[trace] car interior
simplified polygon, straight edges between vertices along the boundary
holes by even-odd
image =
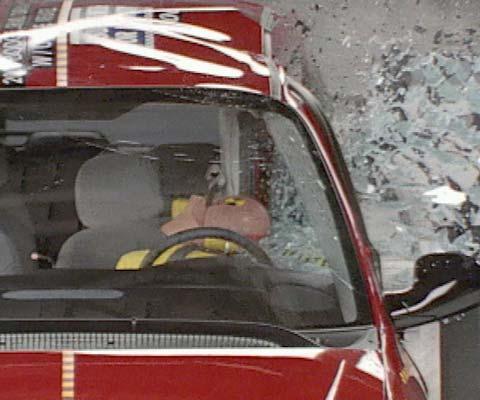
[[[267,209],[272,221],[272,235],[267,238],[269,249],[293,261],[290,267],[302,272],[302,264],[309,262],[317,275],[324,294],[322,313],[337,322],[340,314],[347,321],[356,319],[356,306],[349,287],[343,281],[349,279],[347,273],[332,274],[321,255],[301,255],[301,251],[285,249],[274,241],[282,234],[273,232],[276,220],[287,238],[294,227],[303,225],[309,208],[296,199],[298,189],[313,198],[318,197],[307,192],[308,180],[319,178],[313,169],[301,169],[303,154],[288,154],[292,142],[299,133],[274,141],[269,130],[286,128],[283,121],[273,122],[252,110],[191,104],[129,103],[105,115],[99,110],[71,110],[69,114],[18,108],[7,112],[1,109],[2,125],[0,132],[0,275],[20,275],[49,269],[64,270],[115,270],[121,257],[133,251],[155,249],[167,239],[159,228],[172,218],[179,201],[186,201],[193,195],[207,197],[211,195],[248,196],[257,200]],[[302,313],[317,315],[318,303],[309,312],[304,309],[309,302],[300,299],[319,295],[306,289],[298,291],[296,301],[287,301],[291,315]],[[271,301],[283,304],[281,285],[271,293]],[[333,237],[327,220],[314,221],[325,227],[324,234]],[[288,170],[295,171],[298,182],[294,185]],[[305,240],[300,236],[298,240],[300,248]],[[311,246],[315,251],[321,249],[312,242]],[[324,212],[319,218],[332,218]]]
[[[209,189],[209,172],[213,166],[232,165],[238,169],[242,167],[238,160],[243,157],[244,168],[256,169],[251,173],[240,173],[231,169],[227,173],[232,177],[222,190],[229,194],[246,193],[263,196],[263,201],[267,203],[266,178],[268,174],[265,162],[263,169],[257,167],[263,160],[249,161],[249,157],[260,151],[245,143],[239,144],[233,134],[220,143],[218,131],[230,116],[220,115],[218,110],[204,109],[201,114],[206,126],[201,130],[214,133],[191,135],[192,126],[170,126],[179,111],[174,105],[156,110],[155,121],[149,121],[147,131],[132,133],[148,112],[150,120],[152,104],[143,104],[119,116],[108,125],[104,121],[92,120],[80,124],[75,120],[7,120],[5,132],[0,138],[0,162],[1,166],[0,187],[1,230],[0,235],[5,237],[1,244],[4,269],[2,273],[9,273],[15,269],[31,271],[34,264],[41,268],[112,268],[120,256],[135,249],[147,249],[157,246],[162,237],[159,227],[171,218],[172,204],[176,199],[187,199],[192,195],[206,196]],[[262,130],[255,134],[251,124],[257,120],[248,112],[239,116],[240,128],[244,130],[243,140],[249,140],[248,135],[262,135]],[[232,153],[222,152],[221,147],[228,145],[236,149],[235,160],[230,160]],[[160,125],[169,135],[154,135],[152,131]],[[195,124],[203,121],[191,114]],[[93,126],[97,129],[85,131]]]
[[[171,202],[176,198],[188,198],[191,193],[205,195],[207,191],[207,181],[205,177],[210,161],[215,159],[215,146],[204,144],[188,144],[159,146],[144,159],[145,154],[104,151],[72,140],[68,140],[60,144],[52,146],[32,146],[20,151],[3,147],[1,163],[7,167],[3,171],[1,190],[2,217],[0,222],[3,234],[15,240],[2,245],[15,248],[9,257],[16,259],[20,266],[29,259],[28,252],[36,252],[41,255],[40,265],[47,268],[51,262],[55,266],[70,268],[108,268],[115,265],[120,254],[139,248],[150,248],[158,244],[156,238],[160,233],[159,228],[170,216]],[[174,181],[171,174],[162,175],[161,170],[175,169]],[[92,251],[100,239],[103,244],[97,253]],[[15,229],[8,223],[13,218],[19,226]],[[195,163],[188,162],[184,159],[194,159]],[[24,244],[29,242],[28,251]],[[4,255],[10,252],[2,251]]]

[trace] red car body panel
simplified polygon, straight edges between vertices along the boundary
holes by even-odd
[[[378,359],[383,375],[381,379],[358,368],[358,362],[368,353],[358,350],[317,350],[314,357],[263,356],[254,348],[248,356],[143,355],[107,355],[79,353],[73,356],[69,369],[65,367],[65,353],[0,353],[1,387],[0,398],[17,399],[53,399],[62,398],[89,399],[157,399],[256,398],[367,399],[414,400],[425,399],[417,374],[398,342],[394,327],[386,311],[374,269],[373,256],[347,175],[343,172],[332,139],[315,115],[311,104],[298,96],[290,85],[291,81],[272,59],[278,49],[289,47],[291,33],[275,21],[276,17],[261,6],[240,2],[208,2],[201,4],[191,2],[146,0],[141,2],[102,0],[27,1],[3,0],[0,6],[1,45],[0,49],[1,85],[7,87],[51,88],[64,87],[188,87],[205,86],[259,93],[282,101],[295,110],[311,132],[319,148],[338,194],[365,282],[379,342]],[[154,13],[157,20],[171,21],[158,27],[146,26],[144,15]],[[42,35],[51,35],[50,40],[36,48],[26,44]],[[130,13],[126,19],[104,21],[111,13]],[[99,23],[100,27],[82,27],[80,18]],[[18,63],[19,68],[4,67],[10,62]],[[123,11],[119,6],[134,7]],[[80,30],[91,35],[79,36]]]
[[[74,399],[162,399],[166,398],[185,399],[263,399],[267,398],[288,399],[294,398],[311,399],[382,399],[383,381],[362,367],[371,363],[378,363],[377,370],[381,371],[380,360],[375,352],[368,353],[358,350],[314,350],[304,351],[273,349],[266,355],[230,355],[211,355],[169,356],[88,354],[82,353],[71,355],[39,353],[0,353],[2,397],[11,399],[42,398],[54,399],[67,398],[74,392]],[[74,383],[70,378],[70,370],[74,371]],[[70,356],[74,363],[70,369]]]
[[[0,384],[2,388],[0,392],[0,398],[5,399],[32,399],[36,398],[49,399],[58,399],[61,393],[62,371],[62,355],[57,353],[0,353]]]
[[[138,86],[161,86],[194,87],[198,85],[229,85],[242,87],[259,93],[270,94],[269,77],[270,71],[263,60],[264,46],[264,29],[255,19],[261,20],[262,8],[253,5],[243,4],[220,6],[196,6],[189,12],[185,3],[179,3],[176,8],[168,8],[163,1],[148,1],[140,3],[107,1],[98,2],[84,1],[62,1],[53,2],[31,1],[27,3],[19,3],[14,0],[6,0],[0,8],[0,19],[3,23],[2,55],[28,65],[28,72],[25,76],[3,73],[3,86],[52,87]],[[99,21],[114,13],[132,17],[135,21],[114,21],[97,31],[87,30],[92,35],[99,34],[107,41],[127,44],[139,51],[144,51],[144,55],[138,55],[128,49],[121,51],[95,44],[84,38],[79,38],[79,29],[75,22],[80,18]],[[157,10],[158,21],[167,23],[178,22],[186,25],[184,31],[174,30],[176,37],[172,37],[132,28],[131,23],[146,23],[145,15],[149,15]],[[59,29],[52,34],[52,40],[37,48],[25,51],[25,35],[8,36],[12,32],[25,29],[32,37],[42,35],[49,26],[58,21],[64,21],[60,26],[69,27],[70,39],[65,37],[65,30]],[[191,60],[211,63],[192,67],[196,72],[189,71],[165,61],[148,57],[149,52],[161,49],[166,60],[173,60],[177,57],[186,57]],[[265,72],[259,73],[237,58],[249,59]],[[208,29],[190,34],[182,34],[192,27],[200,27]],[[219,67],[228,67],[223,72]]]
[[[382,398],[382,381],[354,368],[361,352],[332,351],[321,354],[316,359],[276,357],[221,357],[217,356],[199,357],[138,357],[130,358],[110,356],[94,356],[78,355],[76,363],[76,393],[78,399],[104,398],[129,399],[142,399],[166,398],[191,399],[194,392],[197,399],[263,399],[267,398],[288,399],[300,397],[306,399],[325,399],[331,392],[339,398],[360,399],[367,397],[373,400]],[[112,397],[112,387],[116,388]],[[96,376],[100,379],[91,379]]]

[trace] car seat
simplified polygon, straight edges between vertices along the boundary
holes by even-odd
[[[217,146],[205,143],[191,143],[187,144],[169,144],[159,146],[151,153],[160,160],[162,185],[162,189],[167,208],[170,209],[172,201],[183,198],[188,199],[192,194],[199,195],[206,195],[208,191],[208,187],[207,172],[212,164],[218,164],[220,159],[219,150]]]
[[[31,258],[31,254],[35,251],[35,245],[34,228],[24,201],[21,194],[17,192],[13,186],[10,178],[11,174],[11,166],[8,159],[7,150],[4,148],[0,148],[0,275],[21,274],[30,273],[34,271],[35,265]]]
[[[121,255],[137,249],[155,248],[165,237],[159,228],[166,219],[163,215],[166,203],[162,193],[159,161],[143,154],[133,152],[128,154],[112,153],[103,153],[85,162],[77,174],[75,185],[75,202],[79,219],[85,228],[72,236],[64,243],[57,258],[56,268],[113,269]]]

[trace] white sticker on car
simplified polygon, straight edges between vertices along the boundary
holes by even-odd
[[[141,45],[150,48],[154,48],[154,34],[150,32],[113,26],[110,27],[103,26],[96,28],[92,28],[82,31],[72,32],[70,36],[70,44],[79,45],[91,44],[88,39],[88,35],[92,35],[101,38],[111,39],[133,44]],[[125,14],[133,17],[142,18],[152,18],[152,14],[144,8],[134,7],[108,6],[98,5],[87,7],[74,7],[71,12],[70,19],[72,21],[89,18],[103,17],[118,14]]]

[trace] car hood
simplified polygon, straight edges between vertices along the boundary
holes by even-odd
[[[3,396],[11,400],[36,398],[55,399],[161,399],[258,399],[275,398],[279,400],[296,398],[337,400],[342,399],[383,399],[383,371],[378,353],[356,350],[288,349],[263,349],[233,349],[135,351],[37,353],[0,353],[0,364],[3,370],[0,379]]]

